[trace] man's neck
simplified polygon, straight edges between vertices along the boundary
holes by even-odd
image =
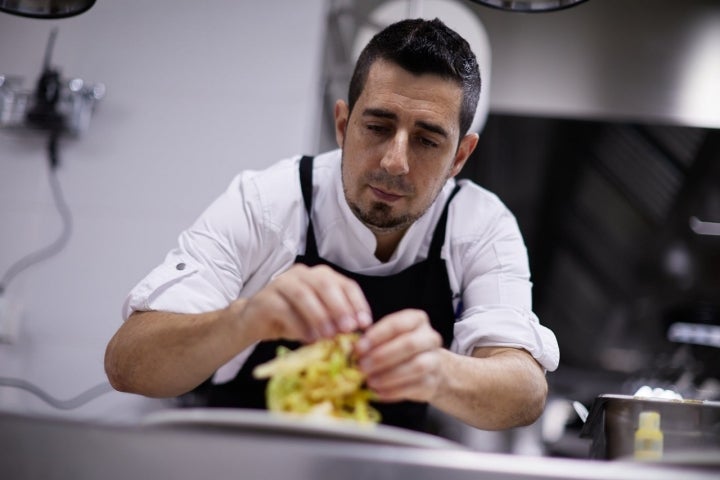
[[[403,230],[387,233],[380,234],[374,233],[376,240],[376,249],[374,254],[376,258],[382,262],[386,262],[390,259],[404,235],[407,229],[403,229]]]

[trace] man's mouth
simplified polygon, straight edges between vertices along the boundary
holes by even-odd
[[[375,187],[369,186],[374,195],[379,199],[386,202],[393,202],[401,199],[404,195],[395,194]]]

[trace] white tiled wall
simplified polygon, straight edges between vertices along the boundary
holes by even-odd
[[[314,123],[319,106],[318,81],[325,21],[323,0],[288,0],[256,1],[127,0],[98,2],[88,13],[73,18],[53,21],[35,20],[0,14],[0,73],[24,76],[26,88],[32,88],[40,72],[46,40],[54,25],[59,29],[52,62],[65,78],[76,77],[107,84],[107,94],[100,104],[86,136],[62,141],[59,177],[75,220],[71,241],[61,254],[26,271],[10,284],[7,294],[24,306],[20,335],[15,345],[0,344],[0,377],[21,378],[64,400],[104,381],[103,358],[105,345],[120,323],[120,307],[127,291],[158,262],[175,241],[177,234],[199,214],[240,169],[261,167],[286,156],[314,151]],[[0,129],[0,276],[15,260],[55,239],[60,226],[48,185],[44,137]],[[113,391],[79,409],[67,412],[57,411],[24,391],[0,386],[0,410],[114,420],[133,419],[158,403]]]

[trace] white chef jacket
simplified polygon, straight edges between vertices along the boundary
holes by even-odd
[[[299,161],[298,157],[283,160],[263,170],[242,172],[234,178],[225,192],[218,197],[190,228],[180,234],[177,247],[170,251],[164,260],[131,290],[123,306],[123,317],[127,318],[133,311],[155,310],[182,313],[199,313],[223,308],[238,298],[252,296],[276,276],[289,268],[304,250],[308,222],[299,180]],[[451,351],[467,356],[478,346],[505,346],[525,349],[547,370],[556,370],[559,360],[559,348],[554,334],[541,324],[531,308],[531,284],[526,248],[514,216],[494,194],[467,180],[458,180],[462,187],[450,204],[445,239],[441,254],[446,263],[456,308],[460,304],[463,310],[455,324]],[[426,258],[436,223],[456,181],[449,180],[427,212],[410,227],[390,259],[383,263],[375,257],[376,237],[354,216],[345,199],[341,179],[341,150],[335,150],[317,156],[314,161],[312,214],[319,256],[347,270],[366,275],[387,275],[396,273]],[[254,347],[250,347],[218,370],[213,379],[216,384],[233,379]]]

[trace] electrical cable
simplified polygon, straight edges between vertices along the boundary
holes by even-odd
[[[51,33],[46,49],[43,67],[43,75],[38,85],[37,111],[33,110],[28,115],[28,121],[49,133],[47,147],[48,169],[48,179],[55,206],[61,220],[61,230],[56,239],[49,244],[21,258],[9,267],[0,279],[0,296],[4,293],[11,281],[22,272],[34,265],[55,256],[63,250],[70,240],[73,224],[72,213],[65,199],[57,173],[59,162],[58,144],[64,128],[64,119],[57,111],[59,74],[50,68],[50,61],[57,34],[57,27]],[[35,395],[48,404],[58,409],[66,410],[75,409],[114,389],[107,381],[93,387],[68,400],[57,399],[32,383],[22,379],[5,377],[0,377],[0,386],[19,388]]]
[[[49,245],[27,255],[11,265],[0,279],[0,295],[6,290],[10,282],[19,274],[31,266],[53,257],[62,251],[70,239],[72,231],[72,213],[65,199],[57,174],[57,167],[59,163],[58,149],[59,131],[52,130],[47,147],[49,166],[48,178],[55,205],[62,222],[62,229],[57,238]]]
[[[31,266],[50,258],[62,251],[69,241],[72,231],[72,213],[65,199],[57,174],[57,168],[59,164],[58,143],[61,131],[54,128],[50,133],[47,149],[49,163],[48,178],[55,205],[62,222],[61,232],[55,240],[47,246],[29,254],[14,263],[5,273],[0,280],[0,296],[16,276]],[[75,409],[104,394],[113,390],[108,382],[101,383],[68,400],[59,400],[28,381],[16,378],[0,377],[0,386],[19,388],[35,395],[48,404],[58,409],[66,410]]]
[[[51,406],[58,409],[65,410],[69,410],[77,408],[85,404],[106,393],[113,391],[112,386],[107,382],[101,383],[89,389],[70,399],[64,400],[58,399],[31,383],[21,379],[4,377],[0,377],[0,387],[11,387],[21,389],[32,393]]]
[[[48,163],[48,179],[54,202],[63,224],[59,235],[52,243],[27,255],[11,265],[0,280],[0,296],[13,279],[28,268],[60,253],[67,244],[72,233],[72,213],[65,199],[57,174],[57,168],[59,164],[58,147],[60,133],[59,129],[52,129],[47,145]],[[40,388],[27,381],[17,378],[0,377],[0,386],[19,388],[35,395],[48,404],[62,410],[70,410],[77,408],[98,397],[113,390],[109,383],[105,382],[95,386],[73,398],[66,400],[59,400]]]

